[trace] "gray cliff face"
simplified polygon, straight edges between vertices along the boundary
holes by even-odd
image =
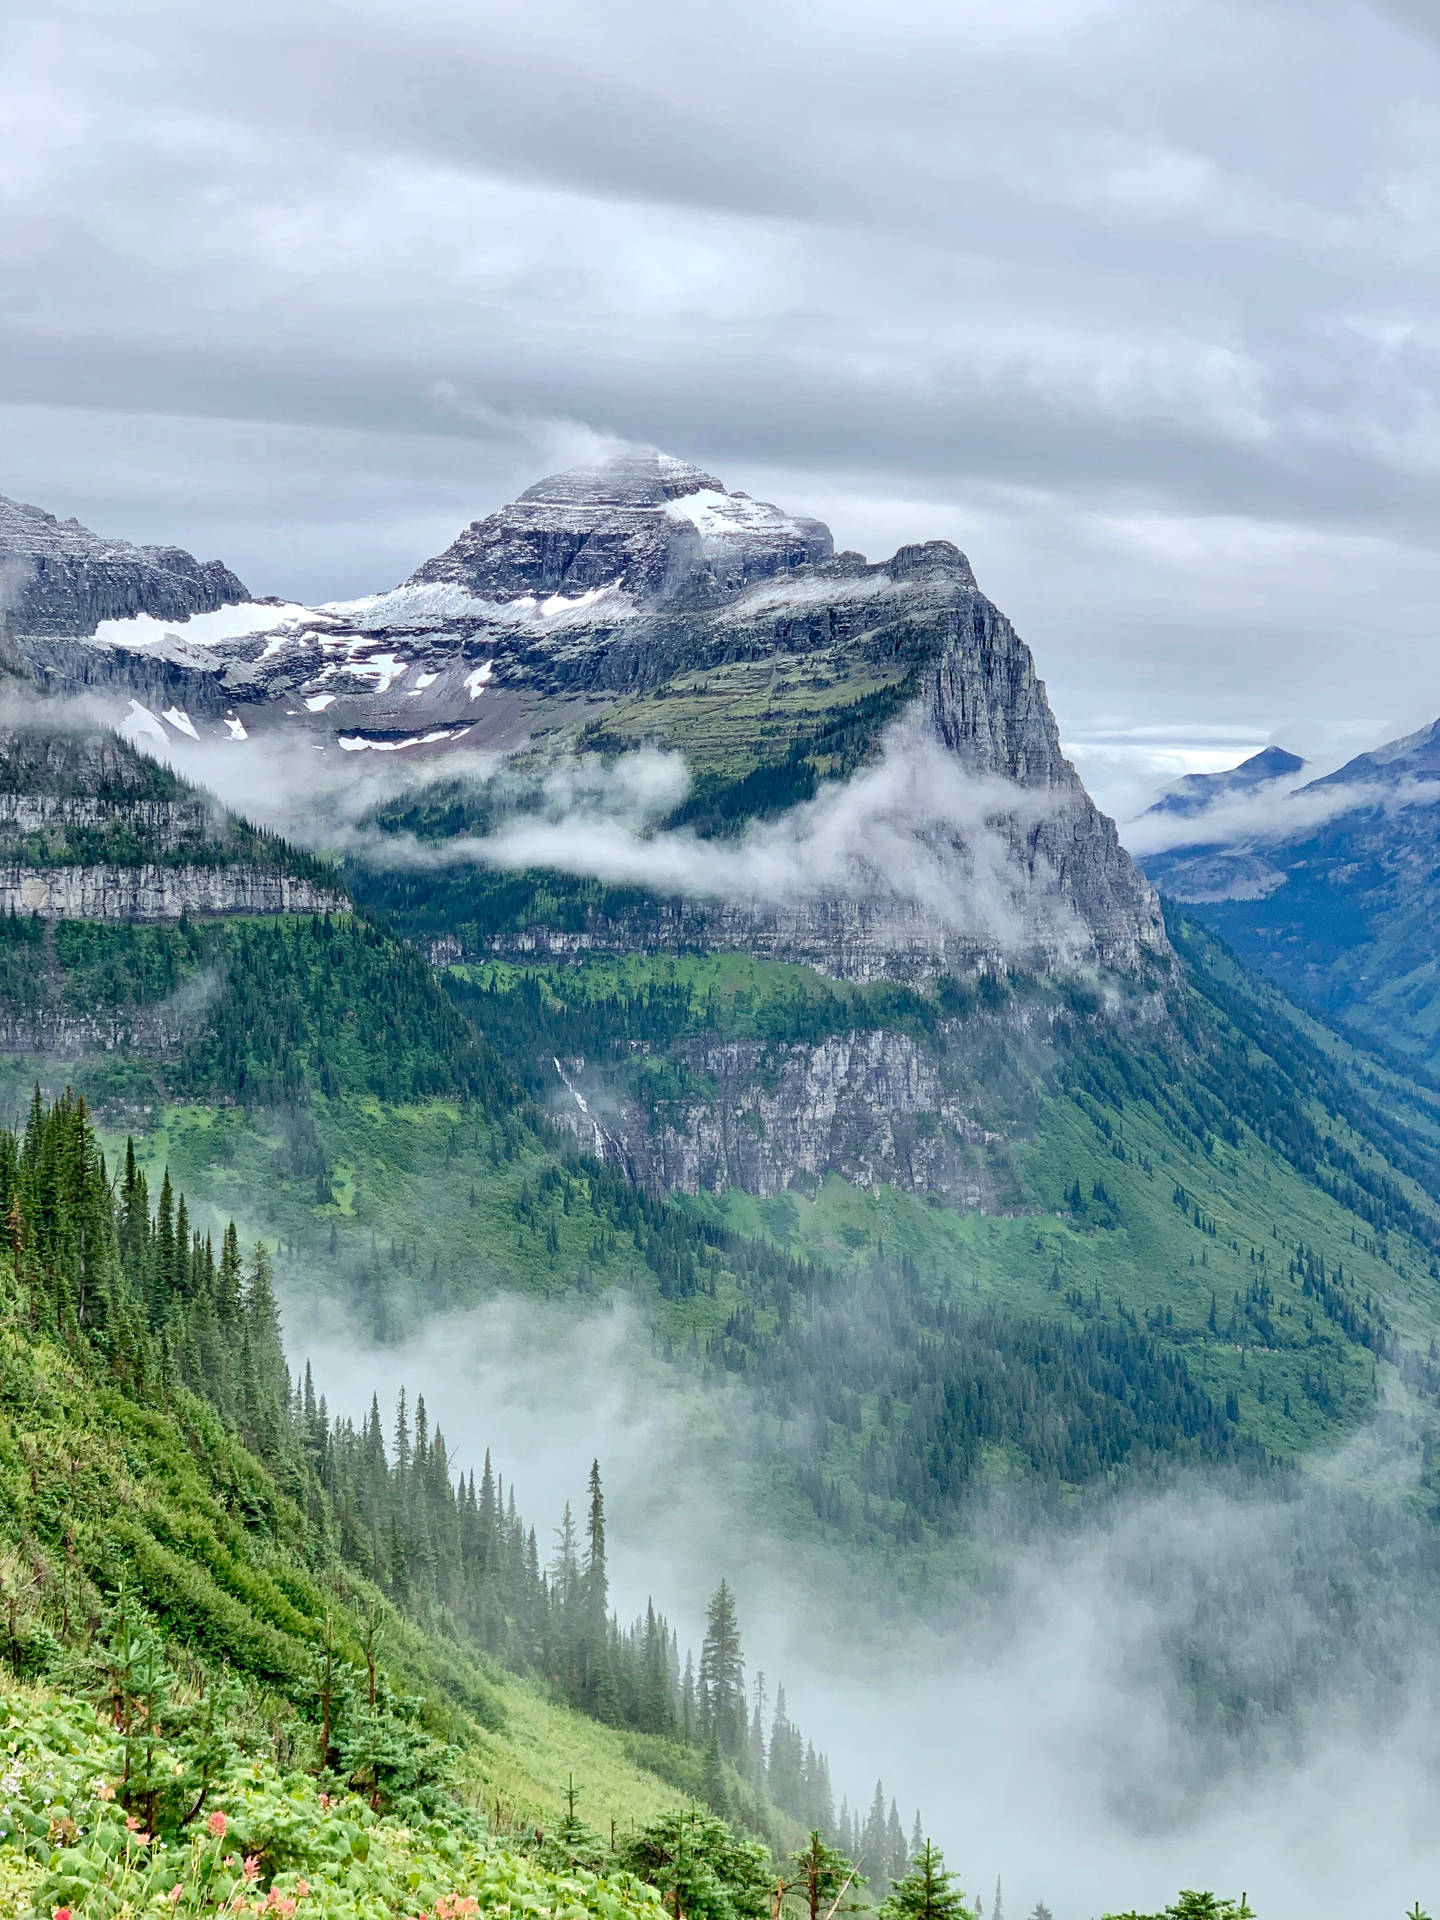
[[[965,1207],[994,1209],[1013,1198],[1013,1184],[994,1136],[975,1119],[973,1099],[946,1091],[938,1054],[907,1035],[879,1030],[838,1036],[813,1045],[768,1046],[758,1041],[696,1043],[683,1052],[685,1066],[714,1083],[713,1099],[675,1102],[651,1111],[632,1098],[618,1103],[600,1096],[580,1105],[573,1085],[557,1094],[554,1111],[587,1149],[624,1165],[632,1178],[653,1192],[721,1192],[730,1187],[769,1197],[793,1185],[813,1185],[834,1171],[864,1188],[885,1182],[913,1191],[943,1193]]]
[[[344,912],[349,904],[343,894],[274,869],[146,864],[42,867],[0,861],[0,913],[34,914],[43,920],[62,919],[162,921],[204,915]]]
[[[223,716],[234,711],[235,700],[213,658],[203,667],[160,655],[121,648],[103,648],[78,638],[39,636],[24,639],[24,654],[30,673],[43,690],[61,696],[88,694],[112,701],[115,720],[123,719],[133,699],[157,714],[176,706],[194,721],[211,721],[214,733],[224,735]]]
[[[888,979],[918,984],[947,975],[964,977],[1016,966],[1030,970],[1099,966],[1134,974],[1150,958],[1168,965],[1168,947],[1157,897],[1144,882],[1137,882],[1107,820],[1096,825],[1083,814],[1054,820],[1020,839],[1020,858],[1045,877],[1032,904],[1030,923],[1014,941],[985,929],[959,930],[919,901],[879,890],[873,897],[819,896],[785,905],[739,905],[661,900],[640,919],[593,913],[581,932],[537,923],[521,932],[492,936],[474,953],[452,935],[431,943],[430,956],[437,965],[489,958],[579,959],[642,950],[674,954],[734,949],[789,964],[808,966],[833,979],[860,982]],[[1069,895],[1056,884],[1050,865],[1036,854],[1039,841],[1063,843],[1068,837],[1072,850],[1064,865]]]
[[[218,808],[207,800],[111,800],[85,796],[66,796],[0,791],[0,843],[13,835],[63,835],[118,828],[157,853],[167,854],[214,836],[219,823]]]
[[[0,728],[0,913],[34,914],[43,919],[170,920],[189,915],[345,911],[350,903],[339,889],[323,885],[290,850],[244,826],[213,800],[105,729],[59,725],[52,705],[32,695],[22,721]]]
[[[73,1060],[90,1053],[134,1050],[153,1056],[175,1053],[194,1036],[194,1010],[188,1006],[116,1007],[83,1013],[57,1007],[23,1008],[0,1002],[0,1053],[43,1054],[52,1059]]]
[[[202,563],[179,548],[134,545],[97,536],[74,519],[61,521],[47,512],[0,496],[0,602],[9,607],[17,635],[92,635],[101,621],[145,614],[182,621],[194,614],[245,601],[249,595],[240,580],[218,561]]]

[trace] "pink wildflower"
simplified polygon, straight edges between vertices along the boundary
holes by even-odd
[[[172,1888],[168,1897],[172,1904],[178,1904],[183,1892],[183,1885],[179,1882]]]
[[[102,1783],[97,1789],[97,1797],[104,1802],[112,1801],[115,1797],[115,1788],[108,1783]]]
[[[54,1910],[52,1920],[73,1920],[72,1911],[68,1906],[63,1906]]]
[[[310,1893],[310,1889],[308,1881],[302,1878],[297,1880],[295,1890],[298,1897],[305,1897]]]
[[[220,1839],[224,1837],[227,1831],[228,1823],[227,1816],[223,1811],[216,1809],[210,1813],[207,1822],[207,1830],[211,1836]]]
[[[126,1817],[125,1824],[126,1828],[132,1831],[138,1831],[140,1823],[137,1817],[132,1815]]]
[[[243,1859],[242,1872],[246,1881],[253,1883],[258,1877],[260,1869],[258,1856],[250,1855]]]

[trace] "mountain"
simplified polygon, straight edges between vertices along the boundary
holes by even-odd
[[[1304,759],[1272,744],[1231,769],[1212,773],[1185,775],[1146,811],[1151,815],[1175,815],[1191,817],[1222,800],[1243,797],[1255,789],[1299,774],[1306,765]]]
[[[1164,926],[1152,895],[1067,763],[1030,653],[948,542],[908,545],[880,566],[839,554],[818,525],[731,494],[700,469],[653,453],[548,480],[473,527],[376,610],[357,653],[425,702],[445,672],[473,676],[507,753],[480,762],[420,759],[414,782],[347,830],[343,868],[268,843],[292,879],[345,892],[297,917],[281,894],[225,916],[203,902],[145,924],[134,896],[56,896],[59,919],[9,921],[4,992],[16,1075],[64,1076],[148,1137],[201,1205],[250,1208],[298,1287],[332,1293],[377,1337],[490,1290],[634,1289],[677,1354],[698,1343],[706,1371],[785,1379],[847,1301],[881,1288],[897,1315],[889,1344],[835,1366],[805,1417],[836,1433],[943,1328],[955,1362],[997,1382],[993,1434],[947,1397],[930,1414],[959,1468],[914,1480],[902,1420],[874,1438],[875,1473],[909,1489],[887,1509],[863,1498],[841,1440],[793,1457],[780,1420],[771,1483],[840,1531],[917,1541],[955,1529],[993,1441],[1019,1447],[1039,1481],[1084,1485],[1162,1454],[1254,1461],[1289,1457],[1352,1425],[1373,1401],[1376,1364],[1409,1365],[1389,1302],[1438,1260],[1436,1122],[1424,1094],[1313,1037],[1184,921]],[[220,642],[184,670],[231,698],[233,672],[280,676],[224,745],[243,755],[266,730],[332,755],[337,776],[405,736],[342,730],[339,693],[295,698],[307,675],[339,680],[335,609]],[[104,865],[87,833],[140,835],[137,863],[200,870],[198,795],[110,792],[108,825],[61,807],[97,799],[117,749],[88,747],[90,787],[68,797],[38,762],[13,776],[31,866]],[[1053,1423],[1093,1441],[1056,1449]],[[189,737],[167,709],[167,753]]]
[[[96,535],[73,518],[62,521],[46,511],[0,496],[0,604],[11,612],[16,633],[23,637],[92,636],[101,622],[145,616],[184,622],[193,614],[214,611],[251,597],[239,579],[219,561],[200,562],[179,548],[137,545]]]
[[[1162,889],[1211,924],[1246,960],[1302,1000],[1429,1071],[1440,1065],[1440,980],[1433,953],[1433,912],[1440,871],[1440,783],[1440,722],[1364,754],[1294,792],[1270,812],[1264,833],[1146,855],[1144,868]]]

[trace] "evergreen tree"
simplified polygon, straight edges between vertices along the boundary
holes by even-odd
[[[864,1885],[854,1865],[843,1852],[827,1844],[818,1830],[812,1830],[807,1845],[791,1857],[782,1874],[783,1892],[799,1903],[809,1920],[820,1920],[822,1908],[827,1920],[838,1914],[861,1910],[864,1903],[857,1898],[847,1899],[846,1895],[856,1895]]]
[[[699,1669],[699,1687],[706,1707],[705,1730],[713,1735],[722,1751],[731,1758],[739,1758],[744,1752],[747,1730],[744,1693],[744,1669],[739,1628],[733,1597],[724,1579],[710,1601]]]
[[[927,1839],[921,1846],[913,1867],[894,1887],[878,1911],[881,1920],[976,1920],[976,1910],[966,1906],[963,1893],[954,1886],[955,1875],[946,1869],[942,1852]]]

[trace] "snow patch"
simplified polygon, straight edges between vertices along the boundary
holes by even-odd
[[[248,738],[247,731],[242,722],[236,717],[226,715],[225,724],[229,731],[229,738],[238,741],[243,741]]]
[[[791,532],[802,538],[806,529],[773,505],[753,500],[745,494],[728,494],[723,489],[703,488],[667,502],[664,512],[674,522],[688,521],[706,538],[727,539],[746,534]]]
[[[186,712],[177,706],[173,706],[162,714],[162,718],[190,738],[198,742],[199,734]]]
[[[313,713],[323,712],[338,697],[332,693],[323,693],[307,697],[305,701],[306,708]]]
[[[360,629],[369,631],[432,625],[457,619],[481,617],[491,609],[455,582],[408,583],[390,591],[347,601],[323,603],[322,612],[334,618],[341,618]]]
[[[119,730],[124,736],[138,742],[142,738],[155,738],[168,748],[170,743],[169,738],[157,717],[137,699],[131,698],[130,711],[121,722]]]
[[[471,700],[478,698],[485,685],[489,682],[492,676],[494,663],[493,659],[486,661],[466,676],[464,683]]]
[[[269,630],[283,622],[294,622],[314,618],[310,610],[294,602],[276,606],[251,602],[191,615],[187,620],[161,619],[145,613],[101,622],[89,644],[108,647],[117,646],[134,649],[161,646],[168,643],[207,649],[222,641]]]
[[[352,673],[365,675],[374,674],[376,678],[375,694],[384,694],[408,670],[409,662],[401,660],[393,653],[384,653],[369,659],[350,659],[349,668]]]

